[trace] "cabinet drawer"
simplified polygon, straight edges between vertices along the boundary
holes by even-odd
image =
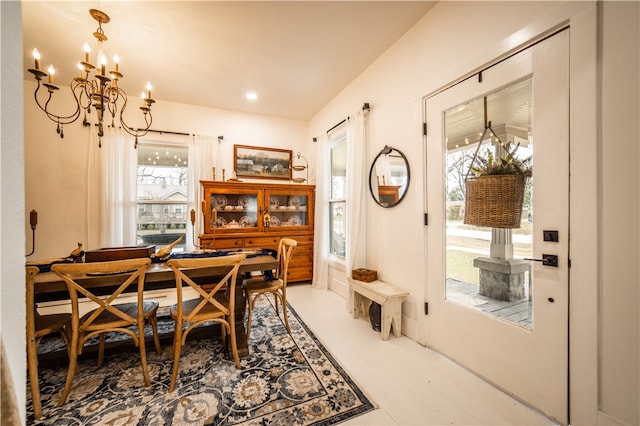
[[[291,267],[308,266],[313,264],[313,255],[311,254],[301,254],[294,252],[289,264],[290,266]]]
[[[274,236],[272,237],[248,237],[244,239],[245,247],[256,247],[273,248],[277,248],[279,241],[280,237]]]
[[[294,256],[299,255],[308,254],[313,252],[313,245],[311,244],[298,244],[294,252]]]
[[[201,239],[200,241],[200,245],[202,249],[213,249],[214,247],[214,242],[213,240],[205,239]]]
[[[213,248],[222,249],[243,248],[243,238],[217,238],[213,241]]]
[[[313,277],[313,271],[311,267],[297,268],[289,268],[287,275],[287,281],[290,282],[307,281],[311,281]]]
[[[298,243],[298,247],[300,247],[300,245],[307,244],[313,244],[314,235],[292,235],[291,236],[287,236],[286,238],[290,238],[296,240]]]

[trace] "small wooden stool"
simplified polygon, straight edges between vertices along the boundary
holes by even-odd
[[[353,318],[357,319],[361,313],[366,316],[365,304],[367,299],[377,303],[381,305],[381,332],[382,340],[388,340],[391,328],[393,327],[393,334],[397,337],[401,336],[402,303],[409,294],[409,293],[381,281],[365,282],[349,279],[351,296],[353,303]]]

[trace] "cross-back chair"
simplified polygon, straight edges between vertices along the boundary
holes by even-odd
[[[143,294],[146,269],[151,262],[149,258],[123,260],[77,264],[54,264],[51,269],[66,282],[69,291],[72,309],[72,333],[70,349],[70,364],[66,382],[58,405],[63,405],[69,394],[77,364],[77,358],[82,352],[85,343],[94,336],[99,336],[99,346],[98,365],[102,366],[104,354],[104,334],[108,332],[118,332],[128,334],[139,349],[142,372],[145,386],[150,386],[150,381],[147,364],[144,331],[145,321],[151,323],[153,329],[154,341],[158,355],[161,351],[158,334],[156,314],[159,304],[156,300],[144,300]],[[120,284],[115,284],[116,290],[107,296],[96,296],[86,285],[87,281],[82,279],[91,276],[107,276],[118,276]],[[137,302],[117,303],[117,298],[132,284],[136,285]],[[84,296],[98,306],[80,317],[79,296]],[[133,331],[131,326],[137,326],[137,330]]]
[[[240,265],[246,259],[244,254],[206,258],[171,259],[166,264],[173,270],[176,282],[177,303],[170,308],[171,317],[175,320],[175,326],[173,346],[173,358],[174,362],[170,386],[168,392],[173,392],[179,369],[179,364],[181,349],[185,344],[189,332],[198,326],[206,322],[216,322],[221,324],[223,338],[229,338],[234,361],[237,369],[241,368],[237,347],[235,325],[235,289],[237,276]],[[188,288],[192,289],[198,294],[198,298],[183,300],[183,284]],[[207,273],[200,271],[209,268],[217,268],[224,271],[220,275],[207,277]],[[201,281],[206,278],[206,284]]]
[[[288,333],[291,332],[288,320],[286,298],[287,275],[289,263],[297,246],[297,241],[289,238],[281,238],[278,245],[277,258],[279,265],[272,279],[262,276],[249,278],[243,281],[243,288],[247,302],[248,310],[247,337],[247,341],[249,341],[252,321],[252,314],[255,307],[256,300],[261,296],[267,294],[274,294],[276,315],[279,316],[278,301],[282,304],[283,315],[286,328]]]
[[[26,329],[27,351],[27,365],[30,382],[34,415],[37,420],[42,417],[42,409],[39,386],[37,348],[38,344],[42,337],[55,333],[59,333],[67,346],[68,352],[71,338],[71,313],[61,313],[42,315],[38,313],[35,303],[35,276],[39,273],[39,269],[34,266],[26,266]]]

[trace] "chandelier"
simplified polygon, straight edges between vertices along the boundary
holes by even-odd
[[[107,61],[102,49],[103,42],[108,40],[101,25],[110,22],[110,17],[105,13],[96,9],[90,9],[89,13],[98,23],[98,27],[93,34],[98,43],[98,51],[97,58],[100,66],[94,66],[91,62],[91,51],[88,44],[84,43],[84,60],[78,62],[79,76],[72,79],[69,85],[76,103],[75,111],[69,115],[58,115],[50,111],[49,105],[54,93],[60,88],[54,84],[55,69],[51,64],[45,73],[40,67],[40,54],[36,47],[33,51],[33,55],[35,62],[35,69],[28,69],[34,76],[38,84],[34,94],[35,101],[48,118],[57,123],[57,133],[64,139],[63,126],[74,122],[83,114],[83,126],[91,126],[87,118],[95,109],[97,117],[97,133],[99,137],[99,144],[101,148],[101,139],[104,135],[104,117],[107,110],[111,115],[111,126],[114,127],[115,116],[119,116],[120,125],[129,134],[135,138],[135,147],[137,148],[138,138],[147,134],[152,123],[151,106],[155,102],[151,97],[151,85],[147,82],[146,91],[141,96],[143,103],[140,109],[143,114],[146,125],[144,128],[135,128],[127,125],[123,117],[127,104],[127,96],[124,90],[118,86],[118,81],[124,77],[119,68],[119,58],[116,54],[113,59],[115,64],[115,68],[107,73],[106,68]],[[47,82],[43,82],[44,77],[48,77]],[[95,69],[95,76],[90,75]]]

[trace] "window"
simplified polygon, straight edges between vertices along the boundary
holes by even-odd
[[[346,186],[346,171],[347,153],[346,134],[344,132],[330,139],[330,177],[331,181],[330,186],[329,214],[330,246],[330,253],[344,258],[346,253],[346,200],[345,196]]]
[[[141,143],[138,147],[137,192],[137,243],[161,246],[169,244],[183,235],[183,240],[173,250],[184,250],[186,242],[188,186],[188,147],[184,145],[174,145],[147,143]]]

